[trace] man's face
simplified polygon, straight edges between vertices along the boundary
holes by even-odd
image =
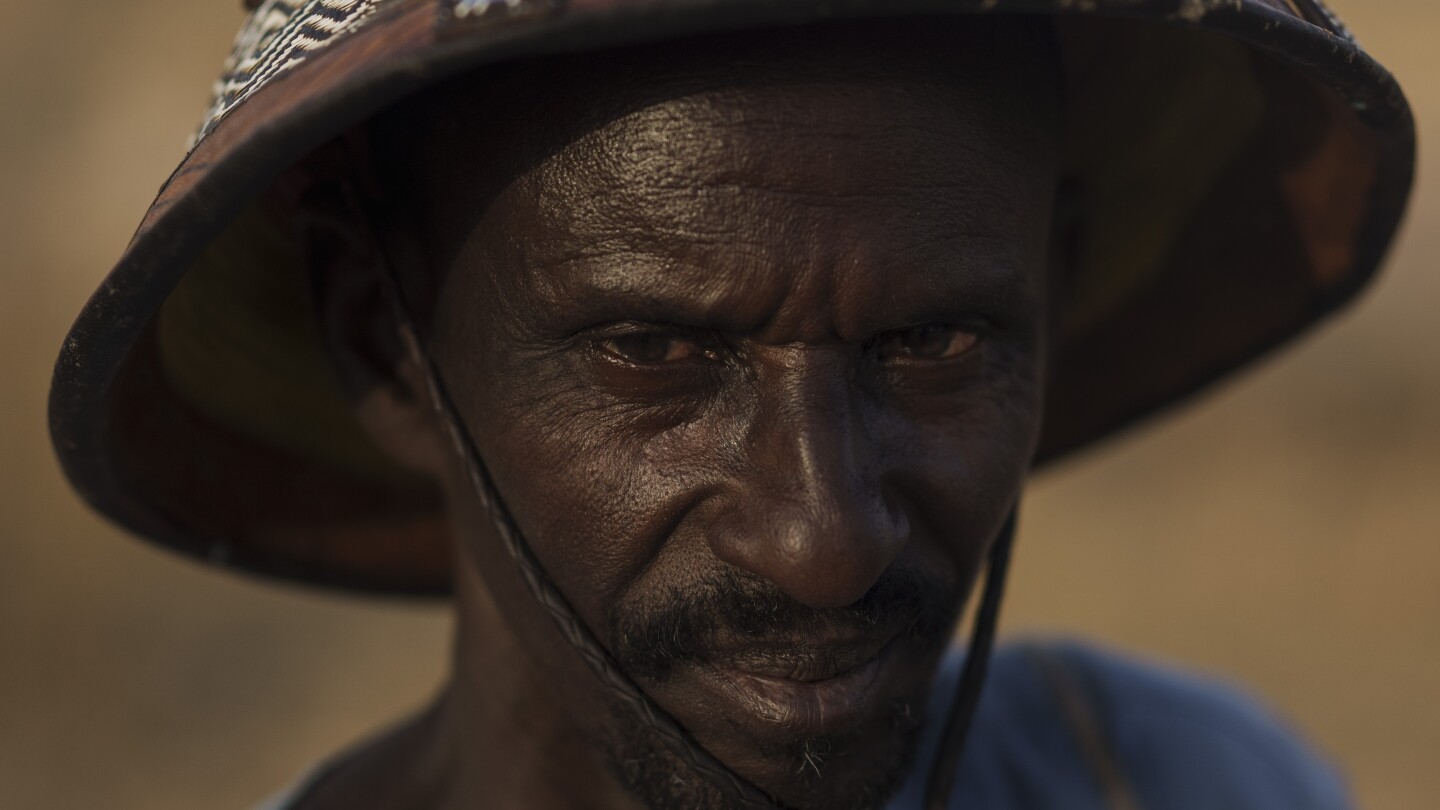
[[[510,133],[457,138],[488,115],[477,111],[435,135],[456,158],[430,177],[424,238],[443,275],[430,338],[440,370],[511,512],[560,590],[634,680],[725,764],[790,805],[832,807],[875,802],[898,775],[937,663],[984,556],[1016,498],[1038,433],[1043,367],[1045,270],[1056,151],[1039,68],[987,67],[993,48],[969,61],[924,38],[879,60],[855,59],[841,37],[832,43],[740,46],[739,56],[688,61],[674,48],[674,68],[580,85]],[[710,801],[709,794],[621,711],[612,753],[622,777],[653,803]],[[520,155],[503,183],[480,179],[496,150]],[[566,133],[537,147],[526,128]],[[459,526],[462,538],[490,537],[484,526]]]

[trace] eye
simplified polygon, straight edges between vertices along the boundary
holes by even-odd
[[[879,336],[873,346],[881,362],[942,361],[957,358],[971,351],[980,342],[980,336],[975,332],[948,325],[930,324],[885,333]]]
[[[701,341],[679,333],[663,331],[646,331],[610,336],[596,341],[601,350],[615,358],[638,365],[655,365],[704,360],[719,360],[719,354],[714,348],[703,345]]]

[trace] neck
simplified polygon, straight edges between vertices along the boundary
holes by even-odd
[[[444,798],[433,806],[447,810],[473,810],[480,807],[571,808],[581,806],[607,810],[630,810],[638,806],[611,774],[598,747],[565,706],[569,703],[547,685],[553,678],[521,647],[510,627],[499,616],[488,598],[476,599],[472,591],[458,621],[454,675],[439,712],[438,745],[445,749]]]

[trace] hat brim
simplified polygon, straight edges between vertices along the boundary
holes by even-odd
[[[1414,124],[1399,85],[1311,0],[1090,0],[729,0],[572,3],[542,15],[465,20],[447,12],[447,2],[420,0],[395,4],[251,94],[209,129],[160,192],[124,255],[82,311],[57,361],[50,403],[51,432],[66,475],[93,507],[140,535],[206,559],[286,579],[374,592],[441,595],[451,587],[442,505],[428,484],[394,470],[364,442],[323,362],[305,303],[306,280],[267,231],[259,201],[274,180],[308,153],[403,98],[464,71],[519,58],[596,50],[686,36],[866,16],[1049,14],[1058,20],[1073,69],[1088,72],[1071,100],[1070,161],[1086,195],[1071,214],[1086,224],[1060,350],[1054,366],[1037,466],[1047,464],[1191,395],[1283,343],[1353,298],[1378,267],[1404,210],[1414,170]]]

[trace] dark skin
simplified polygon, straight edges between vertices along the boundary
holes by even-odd
[[[433,709],[338,773],[307,807],[390,808],[725,806],[724,796],[669,756],[613,701],[530,596],[477,501],[424,384],[424,362],[399,341],[380,278],[397,272],[430,354],[515,520],[579,616],[645,692],[723,763],[788,806],[825,808],[877,804],[900,776],[936,665],[989,547],[1017,498],[1038,434],[1045,362],[1046,283],[1056,168],[1054,79],[1030,31],[868,25],[804,39],[755,35],[578,59],[532,70],[565,79],[538,101],[527,73],[416,105],[427,127],[357,139],[348,147],[382,156],[374,176],[340,193],[310,193],[300,218],[317,267],[321,320],[362,422],[383,450],[435,478],[445,493],[457,536],[455,678]]]

